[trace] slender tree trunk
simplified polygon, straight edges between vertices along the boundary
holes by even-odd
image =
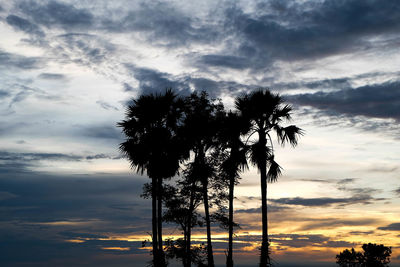
[[[260,164],[259,169],[260,167],[261,181],[261,192],[262,208],[261,206],[262,212],[262,243],[261,250],[260,267],[265,267],[270,266],[269,245],[268,232],[267,197],[267,181],[266,158],[266,150],[262,155],[263,158],[260,160]],[[259,139],[260,145],[264,150],[266,146],[266,139],[264,131],[259,131]]]
[[[234,191],[234,186],[235,178],[233,175],[231,178],[230,176],[229,193],[229,238],[228,253],[226,265],[228,267],[233,267],[233,211]]]
[[[191,192],[189,204],[189,208],[187,220],[187,232],[186,251],[186,265],[187,267],[191,267],[191,260],[192,262],[191,255],[191,238],[192,220],[192,216],[194,209],[195,186],[196,185],[195,181],[192,181]]]
[[[153,260],[154,266],[158,267],[159,265],[158,241],[157,226],[157,186],[156,179],[152,177],[152,185],[151,183],[152,189],[152,235],[153,255]]]
[[[206,221],[207,235],[207,251],[208,267],[214,267],[214,263],[212,246],[211,237],[211,225],[209,212],[208,193],[208,184],[206,180],[203,180],[203,200],[205,212]]]
[[[162,178],[159,177],[157,181],[157,194],[158,200],[157,215],[158,219],[157,223],[158,231],[158,249],[160,264],[160,266],[165,266],[165,260],[163,248],[162,228],[162,197],[163,193],[162,184]]]
[[[183,226],[184,232],[184,248],[183,248],[185,252],[186,252],[187,246],[188,239],[187,241],[188,235],[188,229],[187,225],[185,225]],[[185,256],[183,258],[183,265],[184,267],[188,267],[187,254],[188,253],[185,253]]]

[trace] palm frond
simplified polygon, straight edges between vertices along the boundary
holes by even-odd
[[[299,136],[300,136],[304,135],[304,131],[300,128],[294,125],[289,125],[291,126],[284,127],[277,131],[278,137],[281,141],[282,145],[284,145],[286,143],[290,143],[293,147],[297,145]],[[278,132],[279,130],[279,134]]]
[[[276,182],[278,178],[281,174],[282,173],[282,169],[278,163],[274,160],[274,156],[271,156],[268,160],[268,166],[269,166],[267,174],[267,181],[271,183],[274,182]]]

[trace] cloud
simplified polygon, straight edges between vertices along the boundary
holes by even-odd
[[[18,30],[20,30],[29,34],[37,35],[39,37],[44,37],[45,33],[36,25],[25,19],[15,15],[8,15],[6,19],[7,23],[13,27]]]
[[[29,17],[38,24],[43,25],[48,28],[57,27],[55,26],[61,27],[67,29],[82,29],[90,27],[93,23],[93,16],[88,10],[84,9],[77,8],[70,4],[63,3],[55,1],[38,2],[34,1],[23,1],[18,4],[19,10]]]
[[[120,159],[120,156],[113,156],[102,153],[101,154],[85,155],[80,155],[57,153],[42,153],[36,152],[26,153],[20,153],[4,151],[0,151],[0,173],[16,171],[18,172],[18,170],[14,169],[14,165],[20,169],[19,171],[24,170],[28,170],[30,166],[36,165],[38,161],[66,161],[68,162],[75,161],[75,162],[87,160],[108,159]]]
[[[168,88],[173,88],[174,90],[186,92],[187,95],[189,92],[188,84],[186,82],[167,73],[160,72],[154,69],[145,68],[137,67],[131,64],[126,64],[127,68],[133,76],[139,83],[139,88],[141,92],[146,94],[163,91]]]
[[[12,193],[3,191],[0,191],[0,201],[1,201],[13,198],[18,197],[18,196]]]
[[[346,89],[334,92],[319,92],[311,94],[302,94],[291,96],[287,96],[287,99],[297,104],[315,107],[323,111],[334,112],[351,116],[360,115],[377,118],[390,118],[400,120],[400,82],[388,82],[381,84],[377,84],[364,86],[353,89]]]
[[[74,161],[82,159],[81,158],[81,157],[73,155],[69,155],[60,153],[16,153],[4,151],[0,151],[0,160],[5,161],[21,161],[25,162],[43,160],[70,160]]]
[[[320,110],[312,107],[306,106],[302,106],[296,105],[297,117],[303,117],[312,120],[312,125],[316,125],[319,127],[326,127],[355,128],[365,132],[384,133],[387,138],[398,140],[399,138],[398,132],[400,131],[400,125],[393,119],[386,119],[376,118],[361,116],[351,116],[347,114],[340,114],[340,113],[327,110]],[[289,96],[284,97],[288,98]]]
[[[303,197],[288,198],[270,199],[269,201],[277,204],[302,206],[309,207],[317,207],[330,206],[334,204],[337,204],[341,206],[347,205],[358,204],[371,204],[374,198],[369,195],[365,194],[359,194],[348,198],[331,198],[327,197],[315,198],[301,198]]]
[[[317,234],[315,235],[284,234],[280,234],[276,235],[270,235],[271,241],[278,244],[280,246],[287,246],[296,248],[309,247],[307,246],[318,247],[334,247],[332,248],[341,247],[349,247],[354,246],[354,243],[343,241],[339,241],[331,240],[331,237],[326,236]]]
[[[121,141],[123,140],[123,136],[121,131],[115,126],[109,125],[75,125],[76,133],[81,134],[79,135],[84,136],[92,138],[109,139],[113,139],[117,141]]]
[[[261,214],[261,207],[257,208],[253,208],[243,209],[239,209],[235,210],[235,213],[247,213],[251,214],[253,213],[257,214]],[[289,207],[274,205],[268,205],[268,212],[279,212],[281,211],[290,209]]]
[[[395,0],[383,3],[379,1],[371,1],[354,0],[345,2],[339,1],[305,2],[286,2],[276,6],[274,1],[260,4],[257,8],[257,12],[245,12],[243,9],[233,6],[226,9],[226,24],[241,37],[241,44],[237,53],[249,57],[254,61],[261,59],[276,58],[282,60],[290,60],[309,59],[357,50],[361,47],[367,47],[371,44],[366,39],[373,36],[395,33],[400,27],[400,18],[398,7]]]
[[[63,74],[55,73],[42,73],[37,77],[39,78],[49,80],[65,80],[66,78],[67,77]]]
[[[151,215],[150,206],[146,205],[136,208],[133,214],[131,210],[111,208],[115,206],[125,206],[133,204],[138,204],[147,202],[139,198],[143,183],[147,182],[147,178],[133,175],[71,175],[55,175],[25,170],[25,172],[0,172],[0,187],[7,198],[2,200],[2,209],[0,209],[0,221],[14,221],[19,223],[20,227],[24,228],[33,223],[54,223],[52,224],[34,224],[34,226],[58,227],[58,231],[64,230],[69,232],[76,225],[83,229],[90,229],[90,234],[94,231],[101,233],[113,228],[114,223],[114,230],[123,225],[127,227],[133,223],[138,222],[137,229],[131,232],[136,232],[146,228],[145,222]],[[60,222],[85,222],[85,224],[56,224]]]
[[[308,223],[298,228],[297,231],[304,231],[327,229],[332,229],[341,227],[358,226],[372,226],[377,225],[375,224],[379,222],[379,219],[373,218],[361,218],[353,219],[330,218],[326,219],[316,219],[312,221],[314,222]]]
[[[5,52],[0,50],[0,68],[8,68],[6,69],[13,68],[20,69],[24,70],[39,69],[44,67],[44,63],[42,59],[38,57],[28,57],[12,53]]]
[[[351,235],[359,235],[363,236],[370,235],[374,233],[374,231],[352,231],[348,233]]]
[[[391,231],[400,231],[400,223],[394,223],[390,224],[386,226],[382,227],[381,227],[376,228],[380,230]]]
[[[395,188],[394,193],[400,196],[400,187],[396,189]]]
[[[104,101],[100,100],[96,101],[96,103],[100,105],[103,109],[108,110],[113,110],[117,111],[120,110],[116,107]]]
[[[73,62],[77,64],[91,67],[96,70],[101,66],[98,64],[105,64],[104,68],[109,64],[113,64],[111,57],[116,50],[115,45],[103,38],[97,35],[90,34],[84,33],[66,33],[66,34],[57,35],[56,39],[61,43],[54,48],[54,53],[62,55],[61,60],[65,60],[68,62]]]
[[[11,95],[10,94],[9,92],[4,90],[0,90],[0,100],[1,98],[5,98]]]
[[[64,237],[66,237],[72,239],[96,239],[107,238],[107,236],[106,235],[102,235],[90,233],[81,233],[65,231],[63,232],[59,232],[60,235]]]
[[[143,93],[151,93],[163,91],[167,88],[171,88],[183,95],[187,95],[194,91],[205,91],[212,97],[218,97],[224,93],[235,94],[258,87],[258,86],[241,84],[233,81],[220,81],[196,76],[189,74],[176,76],[163,72],[158,71],[154,69],[144,68],[138,67],[131,64],[126,64],[126,67],[134,78],[139,82],[138,89]],[[131,91],[133,88],[124,84],[125,91]]]
[[[248,68],[252,66],[250,62],[244,57],[235,56],[229,55],[216,55],[208,54],[210,55],[205,55],[201,56],[198,62],[207,65],[222,67],[226,67],[234,69],[243,69]]]
[[[151,2],[142,2],[135,10],[131,10],[125,15],[114,20],[107,18],[103,18],[101,23],[103,28],[110,32],[133,32],[144,33],[148,41],[153,45],[157,45],[173,47],[177,47],[194,43],[202,43],[216,40],[217,35],[215,30],[211,27],[197,23],[193,19],[193,14],[187,15],[170,3],[158,1]]]

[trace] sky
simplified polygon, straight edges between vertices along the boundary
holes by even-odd
[[[134,173],[126,159],[122,158],[118,148],[124,137],[116,124],[124,118],[125,108],[131,99],[142,94],[158,92],[170,87],[182,94],[204,90],[212,97],[221,98],[227,109],[232,109],[235,96],[261,88],[269,88],[293,106],[293,123],[306,131],[296,148],[275,146],[277,160],[284,170],[278,182],[268,185],[269,227],[274,261],[281,266],[335,266],[335,256],[339,251],[371,242],[393,247],[392,266],[400,266],[400,38],[400,4],[397,0],[241,1],[68,1],[0,1],[0,266],[143,266],[150,259],[148,247],[142,247],[142,240],[149,239],[151,211],[149,200],[140,198],[143,184],[150,179]],[[259,174],[252,168],[242,175],[241,184],[236,187],[235,218],[241,226],[234,243],[234,259],[237,266],[257,266],[261,230]],[[214,245],[217,263],[223,265],[228,235],[214,225]],[[165,235],[176,239],[180,234],[174,225],[165,225]],[[194,242],[204,242],[205,228],[195,230]]]

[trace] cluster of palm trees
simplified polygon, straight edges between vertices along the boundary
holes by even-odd
[[[245,170],[250,162],[258,168],[261,178],[261,186],[262,236],[260,266],[271,266],[267,220],[267,182],[275,182],[281,173],[281,167],[275,162],[273,144],[271,134],[274,131],[280,144],[290,143],[294,147],[297,143],[299,135],[303,133],[301,129],[293,125],[283,127],[282,123],[291,119],[291,107],[284,104],[282,98],[278,95],[262,89],[235,98],[236,110],[227,112],[220,100],[210,99],[206,92],[196,93],[184,97],[176,95],[170,88],[163,93],[142,95],[135,99],[128,107],[125,119],[117,125],[123,128],[126,139],[119,147],[129,160],[133,169],[142,174],[146,173],[152,182],[145,186],[144,195],[152,199],[152,226],[153,266],[159,267],[167,265],[166,257],[173,255],[181,260],[185,267],[195,264],[199,266],[203,264],[199,256],[199,247],[191,245],[191,234],[193,227],[205,224],[207,236],[206,255],[207,266],[214,266],[213,252],[211,238],[211,223],[216,220],[226,227],[229,235],[226,266],[233,266],[233,231],[236,224],[233,220],[234,187],[237,183],[241,172]],[[183,231],[183,238],[178,240],[163,240],[162,230],[163,222],[175,222]],[[223,211],[224,199],[228,201],[228,215]],[[204,216],[200,216],[197,209],[204,205]],[[213,205],[220,208],[215,213],[211,214],[210,209]],[[165,182],[174,177],[175,183]]]

